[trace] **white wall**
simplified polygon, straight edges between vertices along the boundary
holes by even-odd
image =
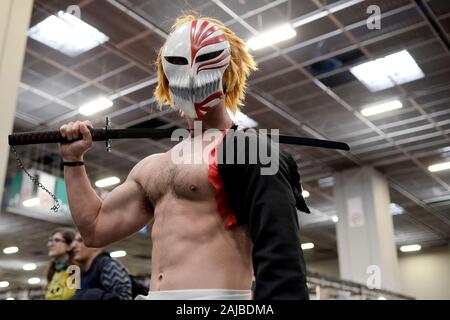
[[[27,37],[26,32],[29,26],[33,3],[33,0],[23,0],[19,1],[9,0],[0,0],[0,107],[1,111],[0,124],[0,205],[2,198],[5,174],[7,168],[9,149],[6,137],[10,134],[13,127],[14,118],[18,88],[21,75]]]
[[[419,254],[409,253],[411,254],[403,254],[399,257],[399,261],[402,287],[404,293],[415,297],[418,299],[443,299],[450,300],[450,246],[445,246]]]
[[[336,259],[332,259],[330,260],[306,261],[307,270],[311,272],[318,273],[325,276],[329,276],[335,278],[340,278],[338,260]]]
[[[441,299],[450,300],[450,246],[441,246],[434,248],[425,250],[419,253],[410,253],[406,254],[400,253],[398,258],[400,273],[401,293],[419,299]],[[337,258],[328,260],[312,261],[306,261],[308,271],[315,272],[328,276],[339,278],[339,266]]]

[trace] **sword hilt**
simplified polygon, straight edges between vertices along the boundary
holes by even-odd
[[[83,139],[81,135],[75,139],[69,140],[61,135],[59,129],[58,131],[53,131],[25,132],[20,133],[16,133],[8,135],[8,142],[10,146],[25,145],[33,144],[56,143],[71,143]],[[104,129],[97,129],[89,128],[93,141],[106,141],[106,149],[109,153],[111,150],[111,142],[109,138],[110,125],[110,121],[109,117],[106,117],[106,124]]]
[[[82,137],[75,139],[69,140],[66,138],[61,136],[60,131],[53,131],[31,132],[14,133],[8,136],[8,142],[10,146],[23,145],[32,144],[55,143],[71,143],[82,139]],[[106,130],[104,129],[90,129],[93,141],[103,141],[107,139]]]

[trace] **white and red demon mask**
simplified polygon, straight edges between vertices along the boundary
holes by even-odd
[[[230,62],[230,46],[224,33],[214,24],[204,20],[195,20],[180,26],[169,36],[163,49],[163,65],[164,73],[169,82],[169,88],[173,98],[175,108],[182,110],[186,116],[194,119],[200,117],[219,104],[225,96],[223,89],[222,80],[224,73]]]

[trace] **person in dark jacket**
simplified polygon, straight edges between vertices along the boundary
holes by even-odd
[[[90,248],[85,245],[80,234],[77,233],[73,242],[74,259],[79,265],[81,269],[80,286],[76,293],[70,300],[132,300],[132,284],[130,276],[124,266],[119,262],[111,257],[109,253],[99,248]]]

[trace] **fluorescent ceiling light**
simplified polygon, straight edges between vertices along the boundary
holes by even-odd
[[[254,128],[258,126],[258,123],[253,119],[249,117],[245,114],[240,111],[237,111],[234,115],[227,107],[226,109],[229,115],[232,120],[236,125],[241,126],[245,128]]]
[[[114,258],[118,258],[126,256],[126,251],[122,250],[117,250],[119,251],[114,251],[110,253],[110,256]]]
[[[335,215],[334,214],[331,218],[334,223],[337,223],[339,220],[337,216]]]
[[[437,172],[450,169],[450,160],[449,162],[445,162],[432,165],[428,167],[428,170],[431,172]]]
[[[100,188],[106,187],[118,184],[120,181],[120,179],[116,177],[107,177],[109,178],[102,179],[95,182],[95,185]]]
[[[334,4],[327,6],[327,10],[323,10],[314,14],[310,15],[303,16],[303,17],[297,20],[296,20],[292,23],[292,27],[296,28],[324,17],[328,16],[329,12],[333,13],[337,12],[354,5],[364,1],[365,0],[351,0],[349,1],[340,1]]]
[[[303,198],[308,198],[310,195],[309,191],[305,190],[303,190],[302,193]]]
[[[23,201],[23,206],[27,207],[31,207],[36,206],[40,204],[40,198],[33,198]]]
[[[26,263],[28,264],[24,264],[22,268],[23,268],[23,270],[27,271],[31,271],[36,269],[37,268],[36,264],[32,263]]]
[[[35,40],[40,42],[71,57],[74,57],[90,50],[95,47],[108,41],[109,39],[105,34],[76,17],[66,12],[61,11],[56,15],[52,15],[47,18],[33,27],[28,32],[28,36]]]
[[[247,44],[252,50],[256,50],[273,45],[282,41],[295,37],[296,33],[295,29],[289,24],[284,24],[282,25],[262,33],[248,40]]]
[[[414,245],[405,245],[400,247],[400,251],[405,252],[412,252],[421,250],[421,246],[417,244],[412,244]]]
[[[0,281],[0,288],[5,288],[9,286],[9,282],[7,281]]]
[[[390,211],[392,215],[399,215],[404,213],[404,208],[399,205],[395,203],[390,203]]]
[[[381,296],[380,297],[379,295],[378,300],[387,300],[385,297]]]
[[[424,77],[424,74],[411,55],[405,50],[371,61],[361,64],[350,69],[351,73],[361,81],[370,91],[375,92],[398,85],[416,80]]]
[[[322,178],[318,180],[318,183],[321,188],[325,188],[334,186],[334,178],[333,176],[329,176],[329,177]]]
[[[314,244],[312,243],[302,243],[301,246],[302,250],[306,250],[314,248]]]
[[[39,284],[41,281],[41,279],[36,277],[32,277],[34,278],[29,278],[28,281],[28,283],[33,285],[34,284]]]
[[[104,110],[113,106],[113,102],[109,99],[105,97],[101,97],[99,98],[94,100],[86,104],[79,108],[79,113],[84,114],[82,115],[88,116],[93,114]]]
[[[10,254],[17,253],[19,250],[19,248],[15,246],[11,246],[11,247],[4,248],[3,251],[4,254]]]
[[[15,300],[15,298],[13,297],[10,297],[6,298],[6,300]]]
[[[309,16],[307,16],[292,23],[292,27],[295,28],[299,27],[306,24],[322,18],[326,16],[328,16],[328,12],[325,10]]]
[[[366,107],[361,110],[361,114],[364,116],[370,116],[390,111],[402,108],[402,103],[398,100],[393,100],[395,101],[391,101],[375,105],[368,107]]]
[[[344,9],[362,2],[365,0],[350,0],[343,2],[334,4],[336,5],[331,5],[329,9],[330,12],[332,13],[337,12]]]

